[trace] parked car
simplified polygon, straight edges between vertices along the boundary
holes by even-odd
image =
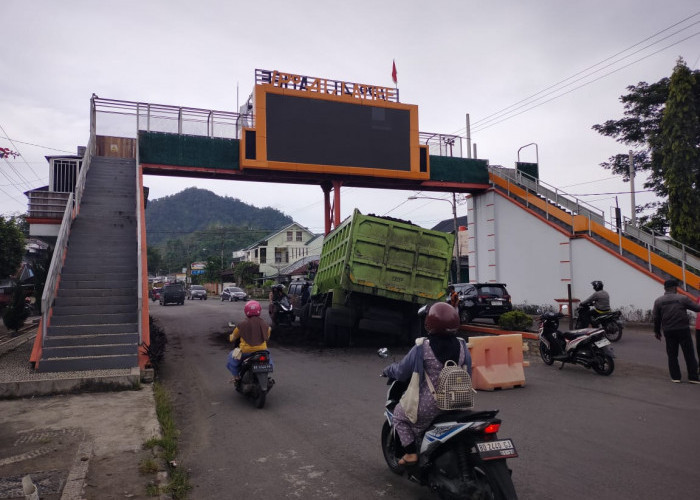
[[[468,323],[477,318],[490,318],[497,324],[501,315],[505,313],[513,310],[511,298],[507,291],[506,284],[502,283],[455,283],[455,289],[460,297],[459,310],[461,323]]]
[[[248,297],[245,291],[238,287],[226,287],[222,292],[220,297],[222,302],[226,300],[231,301],[248,300]]]
[[[160,299],[160,295],[162,288],[163,287],[155,287],[150,290],[149,294],[153,302],[157,301]]]
[[[161,305],[166,305],[169,303],[174,303],[184,305],[185,299],[185,291],[184,287],[182,283],[172,283],[164,285],[160,293],[160,298],[159,300]]]
[[[207,291],[205,287],[200,285],[191,285],[187,291],[187,298],[191,300],[196,299],[207,300]]]

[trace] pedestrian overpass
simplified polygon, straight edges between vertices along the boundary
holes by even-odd
[[[518,169],[489,168],[488,161],[462,157],[461,137],[417,131],[417,107],[398,102],[398,93],[390,89],[257,70],[255,99],[243,113],[239,113],[98,98],[91,98],[90,138],[73,192],[69,194],[59,218],[44,205],[45,196],[30,197],[29,224],[60,223],[60,229],[42,301],[43,314],[31,359],[39,371],[60,371],[144,368],[148,363],[146,348],[150,343],[147,280],[144,174],[230,180],[319,185],[324,193],[324,217],[326,232],[340,223],[340,186],[463,193],[469,193],[470,280],[505,281],[515,286],[519,296],[554,301],[566,281],[580,287],[588,279],[578,272],[599,252],[604,252],[610,269],[621,269],[654,284],[672,276],[680,280],[688,291],[697,292],[700,266],[696,252],[646,233],[626,223],[619,232],[608,229],[602,214]],[[557,277],[546,282],[553,290],[538,295],[538,276]],[[566,242],[575,248],[579,264],[559,251]],[[342,137],[328,136],[328,130],[338,131],[351,139],[349,149]],[[551,269],[569,265],[569,270],[554,274]],[[363,144],[371,145],[364,151],[354,151]]]

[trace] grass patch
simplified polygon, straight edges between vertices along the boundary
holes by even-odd
[[[175,425],[172,405],[169,394],[161,384],[155,382],[153,386],[157,417],[161,426],[162,438],[151,438],[142,445],[147,449],[159,448],[159,455],[167,465],[170,483],[164,488],[175,500],[185,499],[192,488],[186,471],[175,466],[178,447],[178,439],[179,433]],[[154,473],[158,471],[157,463],[152,458],[142,462],[140,468],[142,467],[150,473]],[[149,485],[148,496],[156,496],[160,491],[157,485]]]
[[[143,475],[153,474],[159,471],[159,465],[157,461],[153,458],[147,458],[140,461],[139,467],[139,472]]]

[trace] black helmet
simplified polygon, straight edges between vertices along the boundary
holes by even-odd
[[[459,315],[454,307],[444,302],[439,302],[431,306],[425,320],[425,329],[430,334],[455,334],[460,324]]]
[[[591,282],[591,286],[592,285],[594,290],[597,291],[599,291],[603,289],[603,282],[601,281],[595,281]]]

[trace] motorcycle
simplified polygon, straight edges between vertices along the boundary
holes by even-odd
[[[287,295],[283,295],[280,299],[273,302],[273,311],[271,318],[275,325],[284,324],[291,325],[295,318],[293,307]]]
[[[605,336],[612,342],[616,342],[621,339],[623,331],[623,323],[621,318],[622,314],[621,311],[611,311],[594,317],[591,313],[590,306],[586,305],[579,305],[576,312],[576,318],[575,329],[581,329],[586,328],[590,325],[595,328],[599,327],[605,329]]]
[[[257,351],[242,361],[240,369],[240,378],[235,385],[236,390],[252,400],[257,408],[263,408],[266,400],[267,395],[274,385],[275,381],[270,375],[273,371],[273,367],[270,361],[269,351],[268,350]]]
[[[558,331],[559,319],[565,316],[561,313],[547,312],[540,315],[539,342],[539,347],[541,358],[546,365],[552,365],[556,360],[561,362],[560,370],[567,363],[582,365],[586,368],[592,368],[596,373],[607,376],[614,372],[614,356],[610,340],[606,338],[603,328],[587,328],[565,332]]]
[[[388,379],[389,388],[384,412],[385,416],[381,434],[383,456],[390,470],[399,475],[407,473],[408,479],[428,487],[443,499],[473,499],[516,500],[517,496],[511,477],[511,470],[507,467],[506,459],[518,456],[512,439],[498,439],[497,435],[502,421],[496,417],[498,410],[473,411],[469,410],[452,411],[439,415],[430,425],[418,443],[419,459],[417,464],[407,467],[398,463],[404,452],[399,439],[393,428],[394,410],[409,383]],[[381,348],[378,353],[383,358],[388,356],[387,348]]]
[[[253,353],[242,360],[239,370],[239,374],[240,378],[235,382],[235,389],[253,401],[256,407],[260,409],[264,407],[267,395],[275,384],[275,380],[270,375],[273,371],[269,350],[261,350]],[[229,327],[235,328],[236,324],[229,322]]]

